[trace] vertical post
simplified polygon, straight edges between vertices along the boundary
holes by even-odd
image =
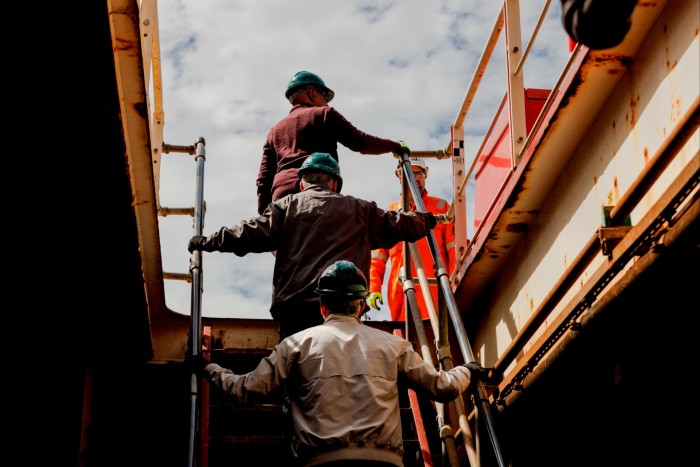
[[[474,361],[474,355],[453,295],[448,275],[437,245],[434,233],[430,231],[427,238],[432,255],[436,264],[436,277],[439,283],[439,287],[446,301],[447,307],[463,357],[466,362]],[[475,405],[481,411],[499,467],[506,467],[505,459],[495,432],[495,428],[486,391],[482,382],[478,380],[474,390],[476,400]],[[426,210],[412,172],[410,163],[407,153],[400,154],[401,164],[404,176],[408,183],[416,206],[416,211],[426,212]]]
[[[508,96],[510,119],[511,153],[511,168],[518,167],[521,158],[520,154],[526,138],[524,81],[522,70],[519,66],[523,56],[520,19],[520,0],[506,0],[504,9],[505,19],[505,36]]]
[[[190,261],[190,270],[192,277],[191,300],[190,337],[192,355],[198,355],[201,351],[202,326],[201,317],[201,303],[203,287],[202,256],[202,251],[193,251]],[[204,180],[205,146],[205,140],[200,136],[195,143],[196,181],[194,215],[194,235],[202,235],[204,218],[204,202],[203,198]],[[197,440],[197,434],[199,426],[198,408],[199,384],[198,376],[193,372],[190,376],[191,399],[188,466],[192,467],[196,466]]]
[[[400,269],[400,280],[403,286],[408,283],[412,287],[412,283],[411,254],[408,242],[403,242],[403,268]],[[405,313],[404,318],[404,338],[410,341],[410,331],[409,320],[415,312],[418,312],[416,307],[415,311],[407,296],[404,302]],[[402,200],[401,209],[405,212],[409,212],[411,203],[409,193],[409,183],[405,175],[401,175],[401,186]],[[398,168],[401,168],[402,161],[400,158]],[[410,162],[408,162],[408,170],[411,171],[410,166]],[[403,287],[405,295],[405,287]]]
[[[464,130],[463,126],[453,126],[451,128],[452,155],[451,159],[453,176],[453,199],[450,211],[455,212],[454,221],[455,255],[456,262],[455,271],[448,271],[449,275],[456,277],[456,272],[460,271],[469,242],[469,237],[467,225],[468,220],[467,216],[468,212],[466,201],[466,194],[461,188],[467,184],[467,173],[464,142]]]

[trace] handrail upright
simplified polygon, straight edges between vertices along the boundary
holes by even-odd
[[[439,288],[444,296],[448,312],[452,322],[463,357],[466,362],[476,361],[453,295],[447,270],[439,251],[434,233],[429,231],[427,238],[432,255],[435,262],[436,276]],[[506,467],[507,465],[495,432],[494,422],[485,388],[482,381],[478,381],[474,388],[475,397],[475,405],[482,413],[484,421],[499,467]],[[426,212],[425,206],[422,200],[421,194],[415,181],[412,171],[408,153],[404,152],[399,155],[400,165],[403,175],[403,187],[407,185],[410,190],[417,211]]]
[[[202,321],[203,263],[203,256],[201,251],[195,250],[190,259],[190,273],[192,277],[191,299],[190,336],[190,349],[193,356],[201,352]],[[205,143],[204,138],[199,137],[194,146],[194,157],[196,164],[196,180],[194,214],[194,235],[202,235],[204,223],[204,201],[203,197],[204,185]],[[196,466],[197,440],[197,434],[200,430],[199,407],[199,388],[200,382],[197,374],[192,373],[190,378],[191,398],[188,467]]]

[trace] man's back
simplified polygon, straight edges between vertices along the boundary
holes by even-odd
[[[275,200],[287,194],[298,192],[298,179],[297,172],[306,158],[313,152],[326,152],[338,161],[337,140],[331,126],[326,124],[327,116],[331,108],[302,105],[294,105],[289,114],[272,127],[268,134],[267,139],[263,147],[263,156],[257,181],[259,199],[264,199],[259,206],[260,212],[265,208],[270,201]]]
[[[368,274],[371,249],[392,246],[401,240],[415,241],[424,236],[436,225],[436,219],[432,214],[391,212],[381,209],[373,202],[339,194],[342,187],[342,179],[337,161],[329,153],[314,153],[304,161],[297,173],[301,191],[281,198],[269,204],[260,215],[233,227],[223,227],[216,233],[207,237],[195,236],[189,241],[188,250],[231,252],[241,257],[248,253],[277,252],[273,276],[272,302],[270,312],[279,325],[280,339],[306,328],[320,324],[318,296],[313,293],[316,278],[331,262],[343,259],[359,264],[364,275]]]
[[[285,346],[292,354],[291,358],[300,383],[290,390],[293,419],[300,429],[296,430],[303,445],[329,448],[336,444],[350,445],[357,440],[372,440],[373,444],[389,447],[398,457],[402,456],[403,442],[400,422],[397,380],[398,376],[397,363],[410,345],[407,341],[362,324],[355,316],[331,315],[324,324],[293,335],[286,339]],[[417,354],[411,353],[409,357],[419,358]]]
[[[375,248],[390,247],[405,238],[422,238],[428,230],[421,220],[409,221],[396,213],[379,209],[375,202],[339,194],[320,186],[314,186],[299,193],[282,198],[269,206],[270,225],[275,230],[277,257],[273,278],[275,286],[272,309],[289,301],[305,301],[307,297],[316,301],[318,297],[313,294],[318,276],[329,264],[338,259],[345,259],[354,263],[365,275],[369,274],[371,249]]]
[[[402,466],[403,441],[399,408],[399,382],[434,401],[449,402],[468,388],[472,367],[458,366],[446,371],[438,371],[422,359],[408,342],[389,333],[365,325],[359,320],[366,306],[365,300],[368,296],[366,277],[354,264],[345,260],[338,260],[324,270],[314,291],[320,298],[320,311],[324,319],[323,324],[304,329],[289,336],[276,345],[269,356],[264,358],[252,372],[239,374],[193,355],[192,363],[195,372],[202,372],[213,384],[238,401],[248,403],[283,386],[287,389],[293,428],[291,447],[295,458],[304,466],[335,465],[340,461],[345,465],[387,465]]]
[[[328,188],[320,185],[313,185],[303,191],[282,198],[270,204],[262,215],[229,228],[224,227],[217,233],[208,237],[199,248],[205,251],[233,252],[240,257],[252,252],[277,251],[273,275],[273,297],[270,311],[276,319],[282,309],[289,310],[301,304],[318,303],[318,298],[313,292],[318,276],[332,262],[339,259],[345,259],[357,265],[364,274],[369,274],[371,248],[391,247],[401,240],[414,241],[425,236],[434,222],[433,217],[422,213],[399,213],[378,208],[375,202],[339,194]]]
[[[400,153],[409,148],[400,142],[371,135],[358,129],[337,111],[328,105],[335,94],[318,75],[307,71],[302,71],[295,74],[288,84],[285,96],[293,106],[290,113],[272,127],[268,134],[264,144],[260,168],[256,182],[258,199],[258,213],[261,214],[270,202],[299,191],[296,175],[306,156],[315,153],[326,153],[338,160],[337,146],[338,142],[351,150],[364,154]]]
[[[352,150],[364,154],[382,154],[396,151],[400,146],[394,141],[374,136],[359,130],[332,107],[324,106],[295,105],[287,116],[270,129],[264,147],[258,178],[256,182],[259,202],[258,208],[261,213],[269,202],[299,191],[297,172],[306,157],[315,152],[329,153],[334,159],[339,160],[337,147],[339,143]]]
[[[399,408],[398,381],[403,379],[410,388],[424,391],[431,399],[444,402],[452,400],[464,390],[469,380],[454,373],[438,372],[424,361],[406,340],[362,324],[359,318],[353,315],[331,314],[324,323],[289,336],[276,347],[274,352],[248,378],[245,385],[247,393],[239,392],[236,397],[245,398],[255,393],[266,394],[269,389],[269,382],[281,376],[287,381],[296,440],[297,454],[302,458],[332,449],[328,455],[336,459],[357,458],[357,449],[364,453],[373,446],[384,451],[376,453],[380,460],[400,462],[403,454],[403,441]],[[394,454],[388,458],[384,457],[387,449]]]

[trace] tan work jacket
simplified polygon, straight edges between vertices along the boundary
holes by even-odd
[[[363,324],[356,316],[331,314],[323,324],[296,333],[279,343],[268,357],[264,358],[253,372],[239,376],[215,364],[206,365],[205,371],[214,385],[241,402],[253,402],[256,395],[268,394],[284,383],[289,391],[294,432],[292,448],[306,466],[338,459],[380,460],[402,466],[403,443],[397,382],[402,379],[409,388],[431,399],[443,402],[451,401],[469,386],[470,371],[459,365],[449,371],[437,371],[422,359],[406,340]]]

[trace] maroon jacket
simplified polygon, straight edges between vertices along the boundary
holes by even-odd
[[[306,158],[314,152],[327,152],[338,161],[337,142],[351,150],[364,154],[383,154],[392,152],[399,153],[402,149],[398,142],[373,136],[358,130],[337,111],[329,106],[294,105],[287,116],[270,129],[264,147],[257,181],[258,213],[262,214],[269,203],[285,195],[299,192],[297,172]]]

